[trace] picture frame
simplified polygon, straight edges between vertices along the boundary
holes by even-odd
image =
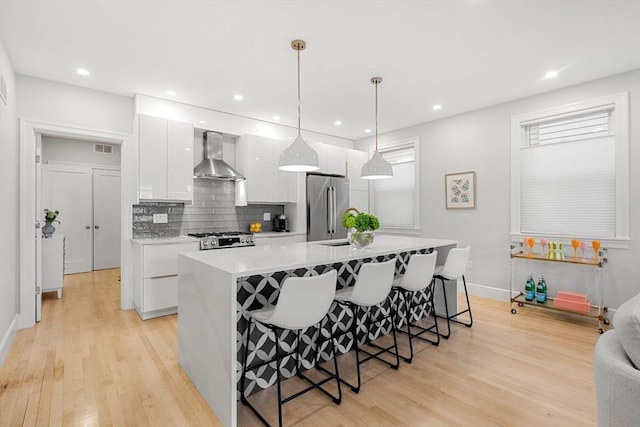
[[[447,209],[474,209],[476,206],[476,196],[475,175],[475,171],[469,171],[463,172],[445,174],[445,201]]]

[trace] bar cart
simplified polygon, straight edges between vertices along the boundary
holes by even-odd
[[[607,263],[606,252],[606,248],[599,248],[593,258],[586,259],[575,256],[561,259],[551,259],[547,254],[535,254],[531,249],[529,253],[524,251],[524,246],[522,242],[513,242],[510,246],[510,306],[512,314],[517,314],[517,309],[513,306],[522,307],[535,307],[541,309],[563,312],[595,319],[598,323],[598,332],[602,334],[604,331],[604,325],[609,325],[609,320],[607,317],[608,308],[604,306],[604,296],[603,275],[604,267]],[[597,285],[593,301],[588,304],[587,310],[583,311],[561,307],[554,303],[555,297],[547,297],[544,303],[537,302],[535,298],[531,301],[525,300],[525,293],[520,290],[514,290],[514,263],[523,260],[536,261],[550,263],[561,263],[570,266],[589,268],[593,270],[594,278]]]

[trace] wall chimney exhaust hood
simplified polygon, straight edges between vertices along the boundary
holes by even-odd
[[[204,133],[203,144],[203,161],[198,164],[194,169],[194,178],[200,178],[221,180],[228,181],[244,181],[246,178],[232,167],[222,160],[223,134],[208,131]]]

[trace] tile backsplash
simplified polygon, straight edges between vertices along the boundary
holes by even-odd
[[[252,205],[240,207],[235,206],[235,182],[200,179],[195,179],[194,184],[194,197],[193,204],[187,205],[182,203],[144,202],[133,206],[133,238],[144,238],[175,237],[189,233],[212,231],[222,231],[247,230],[252,222],[262,222],[264,231],[273,231],[273,221],[263,221],[263,213],[270,213],[272,220],[275,215],[284,214],[284,205]],[[153,214],[167,214],[168,222],[163,224],[153,223]]]

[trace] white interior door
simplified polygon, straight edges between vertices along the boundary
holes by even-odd
[[[46,208],[60,211],[59,218],[60,224],[55,223],[56,233],[64,234],[66,238],[65,255],[65,274],[93,271],[93,234],[92,211],[92,169],[88,167],[63,165],[42,165],[42,209]]]
[[[93,262],[93,269],[95,270],[120,267],[121,241],[120,242],[121,229],[120,208],[121,204],[120,183],[120,171],[95,169],[93,176],[93,224],[94,228],[93,235],[93,247],[94,251]]]

